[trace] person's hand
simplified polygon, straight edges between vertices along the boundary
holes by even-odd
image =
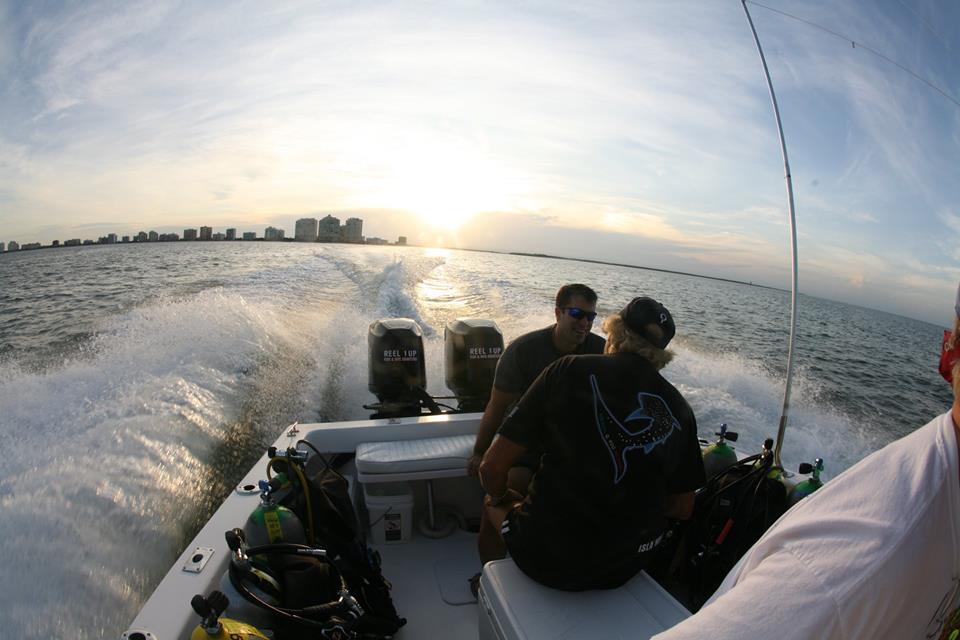
[[[482,460],[483,456],[475,453],[469,458],[467,465],[467,472],[469,476],[478,476],[479,472],[479,467]]]
[[[484,502],[485,506],[495,507],[520,501],[524,499],[523,495],[517,491],[512,489],[508,489],[502,496],[495,498],[489,494],[485,496]]]

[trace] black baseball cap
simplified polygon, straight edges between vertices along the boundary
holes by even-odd
[[[657,347],[664,349],[675,335],[675,324],[669,311],[660,303],[649,297],[636,297],[627,304],[619,314],[629,329],[642,336]],[[662,340],[646,334],[646,326],[651,323],[658,325],[663,332]]]

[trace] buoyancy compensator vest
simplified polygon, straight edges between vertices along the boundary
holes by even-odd
[[[681,591],[680,595],[692,612],[696,612],[715,591],[729,571],[746,552],[787,509],[787,490],[780,478],[779,469],[773,466],[772,440],[768,438],[761,453],[744,459],[709,478],[706,485],[697,491],[693,516],[686,526],[673,566]]]
[[[375,635],[392,636],[406,623],[406,619],[399,616],[391,596],[392,584],[382,575],[380,554],[368,546],[350,495],[348,480],[307,440],[300,440],[295,444],[311,450],[310,456],[291,456],[288,449],[287,460],[294,471],[287,474],[295,488],[280,501],[306,521],[315,538],[315,544],[327,550],[328,556],[345,578],[352,592],[364,609],[364,615],[359,625],[360,629]]]
[[[358,622],[364,614],[363,608],[353,596],[343,576],[329,560],[324,550],[300,544],[280,543],[249,547],[245,543],[243,530],[239,528],[226,532],[225,536],[232,553],[227,576],[236,593],[248,603],[268,613],[269,622],[259,624],[264,628],[273,630],[277,638],[324,637],[358,638]],[[265,574],[268,578],[268,587],[264,582]]]
[[[348,597],[358,607],[345,612],[328,608],[325,615],[331,616],[340,630],[372,638],[393,636],[407,621],[398,615],[390,593],[392,587],[381,573],[379,554],[367,546],[350,494],[348,481],[308,441],[302,440],[284,452],[272,447],[269,451],[268,475],[277,505],[290,510],[303,525],[307,545],[283,545],[273,544],[245,547],[245,543],[232,542],[228,531],[228,543],[244,549],[245,561],[234,549],[234,559],[231,563],[231,585],[240,592],[251,591],[245,596],[246,601],[269,612],[274,617],[280,616],[289,625],[317,626],[317,601],[332,602],[333,592],[319,592],[310,585],[325,584],[326,579],[318,577],[325,571],[343,581],[343,590],[338,585],[336,599],[346,603]],[[315,617],[310,624],[279,613],[299,609],[301,605]],[[264,571],[280,585],[280,594],[275,604],[270,582],[257,575],[256,571]],[[310,553],[299,547],[314,550],[312,564],[330,565],[326,568],[301,566]],[[320,627],[332,634],[331,625]],[[298,575],[311,577],[299,582]]]

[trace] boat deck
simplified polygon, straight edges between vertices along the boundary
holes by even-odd
[[[476,534],[458,530],[450,536],[442,539],[429,539],[414,531],[411,539],[405,543],[378,545],[373,547],[381,553],[383,574],[393,585],[392,595],[399,614],[407,619],[407,623],[395,636],[398,640],[437,637],[442,629],[442,637],[452,640],[466,639],[475,640],[478,636],[478,614],[476,602],[469,591],[468,578],[481,569],[476,547]]]

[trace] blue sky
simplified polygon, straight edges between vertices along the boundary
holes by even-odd
[[[738,0],[647,2],[19,2],[0,0],[0,240],[26,242],[212,225],[259,231],[269,224],[292,228],[302,216],[361,216],[366,234],[430,244],[578,256],[789,286],[789,252],[783,172],[769,97],[746,19]],[[803,2],[770,1],[762,3],[843,34],[862,47],[754,3],[750,5],[778,93],[793,174],[798,216],[801,291],[946,324],[960,273],[960,69],[960,5],[953,1]],[[863,47],[872,47],[934,85],[948,97]]]

